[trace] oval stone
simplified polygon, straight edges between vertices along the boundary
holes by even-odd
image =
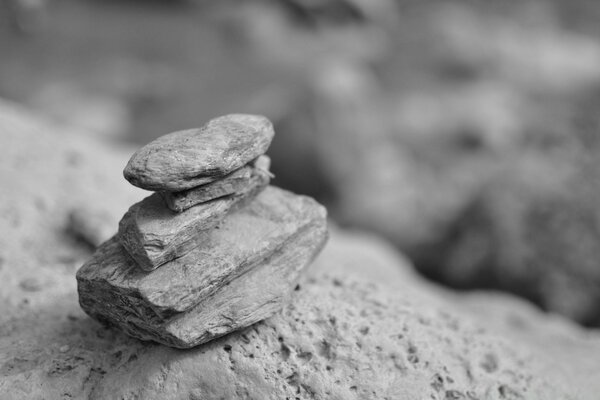
[[[271,142],[274,135],[273,124],[264,116],[244,114],[230,114],[213,119],[200,128],[174,132],[163,136],[151,142],[134,153],[123,172],[125,177],[131,184],[144,189],[156,191],[181,191],[212,182],[244,166],[252,160],[265,153]]]

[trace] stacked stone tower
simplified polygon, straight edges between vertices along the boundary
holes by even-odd
[[[100,246],[92,257],[77,273],[80,306],[95,319],[115,325],[130,335],[145,340],[153,340],[170,346],[182,348],[192,347],[264,319],[276,312],[289,300],[303,270],[321,250],[327,239],[326,210],[312,199],[270,186],[269,158],[264,155],[274,135],[272,124],[262,116],[234,114],[214,119],[201,128],[176,132],[161,137],[137,151],[124,169],[124,177],[133,185],[156,192],[129,209],[120,222],[118,233]]]

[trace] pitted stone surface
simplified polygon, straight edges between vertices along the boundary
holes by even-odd
[[[266,152],[274,135],[272,123],[263,116],[240,114],[231,114],[213,119],[201,128],[175,132],[162,136],[138,150],[130,159],[123,173],[126,179],[132,184],[144,189],[158,191],[182,191],[215,181],[240,168]]]

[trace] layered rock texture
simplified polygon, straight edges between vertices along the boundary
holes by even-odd
[[[270,319],[187,351],[140,341],[88,318],[79,307],[73,273],[90,254],[86,243],[74,240],[70,216],[74,210],[90,210],[79,215],[106,215],[98,231],[111,233],[128,205],[144,196],[117,177],[130,153],[38,118],[20,108],[0,102],[0,144],[5,155],[0,160],[0,222],[9,229],[0,230],[0,302],[0,399],[45,399],[78,398],[101,399],[395,399],[561,399],[596,400],[600,387],[600,335],[595,331],[582,329],[557,316],[546,316],[518,299],[485,293],[457,295],[427,284],[413,274],[407,261],[377,237],[333,230],[330,242],[293,291],[293,301]],[[77,224],[77,233],[86,233],[84,224]],[[102,184],[88,185],[91,179]]]
[[[164,191],[159,192],[163,197],[169,208],[174,211],[181,212],[195,205],[223,197],[239,193],[250,192],[253,188],[262,186],[268,182],[268,178],[272,177],[269,171],[270,165],[270,158],[262,154],[252,162],[245,166],[239,169],[234,171],[217,181],[191,189],[176,192]]]
[[[265,151],[273,135],[270,123],[263,117],[236,114],[214,119],[201,129],[173,133],[160,138],[136,152],[127,165],[124,174],[133,183],[162,190],[133,205],[121,220],[118,234],[100,246],[91,259],[77,273],[80,304],[89,315],[100,321],[116,325],[131,336],[182,348],[189,348],[255,323],[276,313],[289,299],[302,271],[322,249],[327,239],[326,210],[313,200],[272,187],[265,188],[269,181],[268,158],[257,151]],[[190,182],[220,175],[222,179],[192,188],[186,186]],[[161,186],[146,185],[148,182],[164,182]],[[180,180],[187,180],[183,186],[173,186]],[[187,190],[183,192],[169,192],[171,188]],[[169,177],[161,170],[157,166],[168,170]]]
[[[115,237],[101,245],[90,262],[86,263],[78,273],[80,300],[83,309],[95,318],[116,324],[134,337],[161,342],[176,347],[191,347],[263,319],[278,311],[288,299],[302,270],[323,246],[327,237],[325,211],[310,198],[295,195],[270,186],[245,208],[225,219],[219,228],[202,236],[201,244],[181,257],[150,273],[143,271],[127,253]]]

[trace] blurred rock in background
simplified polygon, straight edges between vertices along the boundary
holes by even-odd
[[[431,25],[431,57],[437,62],[431,66],[429,81],[421,86],[390,93],[374,71],[356,63],[339,63],[320,68],[304,104],[308,115],[302,116],[295,107],[292,115],[299,119],[314,120],[316,161],[326,180],[333,185],[334,216],[340,221],[382,232],[410,255],[423,272],[436,279],[463,288],[487,287],[511,291],[528,297],[550,310],[562,313],[582,322],[597,325],[599,300],[596,251],[598,240],[598,169],[593,167],[597,152],[598,124],[593,111],[600,79],[600,46],[597,40],[560,29],[548,7],[535,8],[513,18],[489,16],[455,6],[427,15]],[[539,18],[531,27],[530,14]]]
[[[599,183],[598,158],[600,87],[600,6],[586,0],[502,2],[379,0],[284,1],[258,0],[244,2],[158,1],[119,2],[47,0],[24,34],[14,26],[18,0],[10,0],[0,39],[3,61],[0,67],[0,95],[32,106],[50,116],[114,138],[143,143],[169,131],[198,126],[214,116],[234,112],[262,113],[276,122],[277,136],[270,151],[277,184],[316,197],[327,204],[332,216],[343,225],[366,228],[384,235],[407,254],[425,275],[456,287],[501,289],[525,296],[548,310],[561,313],[586,324],[600,325],[598,246]]]

